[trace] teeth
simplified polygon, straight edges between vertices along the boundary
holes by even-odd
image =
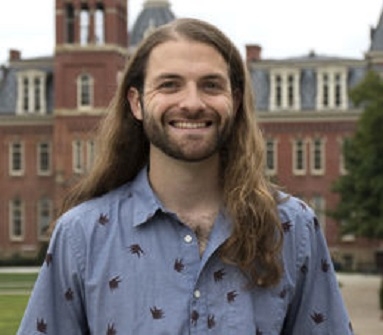
[[[196,123],[184,122],[174,122],[173,125],[176,128],[183,128],[190,129],[205,128],[207,125],[207,123],[201,122]]]

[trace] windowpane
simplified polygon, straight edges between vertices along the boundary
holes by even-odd
[[[38,168],[39,172],[44,173],[50,172],[51,166],[50,148],[50,144],[45,142],[39,144],[38,154],[39,160],[39,164]]]
[[[38,209],[38,234],[39,238],[48,238],[48,231],[49,227],[52,217],[52,204],[51,200],[45,197],[39,200]]]
[[[304,168],[304,148],[303,141],[301,140],[297,140],[296,143],[296,170],[303,170]]]
[[[28,78],[24,78],[23,81],[22,91],[22,95],[23,99],[22,104],[23,107],[22,108],[24,112],[28,112],[29,110],[29,82]]]
[[[267,169],[270,170],[275,170],[275,156],[274,145],[274,141],[272,140],[267,140],[266,145],[266,157]]]
[[[90,77],[87,75],[82,75],[80,78],[80,106],[90,106],[91,102],[90,93],[91,95],[91,88]]]
[[[98,4],[97,7],[95,14],[95,32],[96,44],[104,44],[104,9],[102,4]]]
[[[21,238],[23,234],[23,207],[22,202],[19,198],[15,198],[17,199],[12,200],[10,205],[10,209],[11,229],[11,237],[16,238]]]
[[[41,109],[41,79],[38,77],[37,76],[34,80],[34,111],[39,112]]]
[[[89,10],[88,8],[84,6],[81,10],[80,15],[80,43],[81,45],[85,45],[89,43],[90,39],[89,38]]]
[[[83,148],[82,141],[78,140],[73,142],[73,168],[75,173],[82,173],[83,171]]]
[[[67,4],[66,7],[66,42],[69,43],[74,43],[75,41],[75,31],[74,27],[75,23],[75,19],[74,8],[72,4]]]
[[[11,173],[19,173],[23,171],[23,158],[22,156],[23,152],[23,148],[21,143],[19,142],[15,142],[11,144],[10,151],[11,149],[10,158],[10,167]]]
[[[319,139],[315,139],[314,142],[314,148],[313,152],[314,156],[314,169],[317,170],[321,170],[322,168],[322,141]]]

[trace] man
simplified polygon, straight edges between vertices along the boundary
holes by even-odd
[[[138,335],[175,334],[217,334],[221,335],[276,334],[352,334],[351,327],[341,298],[328,251],[318,223],[309,207],[299,200],[278,192],[265,178],[263,141],[255,122],[252,93],[247,71],[236,48],[219,30],[209,24],[193,19],[180,19],[158,29],[145,39],[131,59],[100,134],[102,145],[99,159],[93,172],[70,193],[54,231],[46,259],[34,289],[18,334],[130,334]]]

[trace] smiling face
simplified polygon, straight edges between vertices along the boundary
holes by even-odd
[[[166,155],[179,160],[195,162],[203,160],[217,154],[230,135],[236,109],[231,88],[228,67],[222,56],[212,47],[206,44],[180,39],[165,42],[155,47],[150,54],[147,65],[142,97],[136,88],[129,88],[128,97],[132,111],[136,118],[143,121],[144,130],[151,145],[151,150],[159,150]]]

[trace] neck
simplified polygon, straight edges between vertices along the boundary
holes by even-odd
[[[150,164],[149,179],[152,187],[159,198],[166,208],[180,215],[189,214],[200,210],[201,212],[212,211],[218,212],[221,202],[221,187],[219,175],[219,156],[215,155],[201,162],[187,162],[174,159],[165,155],[161,152],[152,148],[150,154]]]

